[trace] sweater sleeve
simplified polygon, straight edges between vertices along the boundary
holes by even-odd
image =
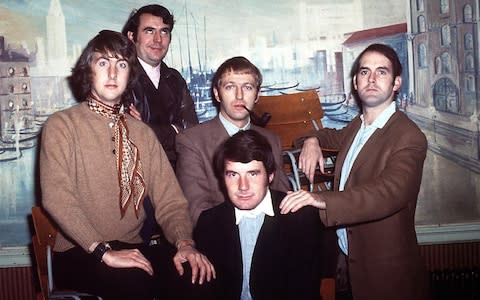
[[[93,242],[102,240],[102,237],[91,223],[86,213],[81,207],[79,199],[79,194],[76,189],[78,180],[74,147],[76,147],[71,122],[68,122],[65,115],[57,113],[51,117],[43,126],[42,133],[40,155],[40,180],[42,192],[42,203],[44,207],[53,218],[60,228],[62,232],[72,239],[84,249],[87,250]]]

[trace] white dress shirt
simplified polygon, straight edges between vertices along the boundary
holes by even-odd
[[[151,81],[158,90],[158,88],[160,77],[160,64],[154,67],[150,65],[144,61],[140,58],[138,58],[139,61],[141,65],[150,79]]]
[[[220,121],[226,130],[229,136],[232,136],[241,130],[246,130],[250,129],[251,126],[250,117],[247,123],[244,127],[240,128],[235,125],[225,118],[222,114],[223,113],[218,113]]]
[[[243,272],[242,290],[240,300],[252,300],[249,283],[250,277],[250,272],[252,259],[257,239],[265,217],[265,215],[274,216],[273,208],[270,191],[268,190],[263,200],[254,208],[250,210],[241,210],[235,207],[236,224],[238,225],[239,229],[241,247]]]
[[[342,167],[339,187],[339,191],[343,191],[353,165],[359,153],[363,147],[376,130],[378,128],[383,128],[392,115],[395,113],[396,107],[395,101],[393,101],[374,121],[371,125],[365,125],[363,113],[360,117],[362,121],[361,126],[354,139],[350,147],[343,165]],[[337,229],[338,245],[344,254],[348,255],[348,241],[345,227]]]

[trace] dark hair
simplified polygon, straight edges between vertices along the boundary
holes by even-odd
[[[223,176],[225,171],[225,162],[230,161],[235,162],[248,163],[254,160],[262,162],[268,175],[273,174],[275,171],[276,167],[271,145],[263,135],[253,130],[247,130],[243,131],[240,131],[222,143],[217,149],[214,156],[214,165],[216,174],[223,188],[225,188]]]
[[[125,37],[130,30],[133,34],[133,40],[136,41],[137,32],[140,22],[140,18],[142,14],[150,14],[159,17],[163,19],[164,24],[169,25],[170,29],[170,32],[173,31],[174,23],[174,16],[170,13],[168,9],[163,6],[156,4],[152,4],[144,6],[137,10],[133,10],[130,15],[122,30],[122,33]]]
[[[360,69],[360,61],[365,54],[369,52],[375,52],[379,53],[383,55],[391,62],[392,66],[392,73],[394,78],[401,76],[403,68],[396,52],[393,48],[384,44],[376,44],[371,44],[361,52],[354,62],[350,73],[351,79],[351,88],[352,94],[359,105],[361,107],[361,102],[359,98],[358,93],[353,87],[353,80],[355,75],[357,75]],[[394,100],[395,100],[398,93],[396,90]]]
[[[228,72],[232,72],[240,74],[250,74],[254,76],[256,85],[257,93],[260,91],[260,87],[262,83],[263,78],[261,73],[259,69],[252,63],[246,58],[241,56],[237,56],[226,60],[218,67],[212,79],[212,87],[211,89],[212,99],[216,99],[215,98],[213,91],[214,88],[219,89],[222,76]],[[212,102],[216,105],[218,104],[217,100]]]
[[[136,52],[135,45],[127,38],[121,34],[121,33],[109,30],[102,30],[91,40],[89,42],[81,54],[75,65],[72,69],[72,73],[68,78],[69,85],[75,98],[79,101],[84,101],[91,92],[93,81],[92,83],[93,74],[91,66],[94,52],[112,55],[117,58],[122,57],[128,62],[130,71],[127,87],[122,96],[122,100],[125,101],[130,98],[131,90],[135,83],[138,72],[135,61],[136,59]]]

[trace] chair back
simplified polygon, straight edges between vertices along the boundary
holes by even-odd
[[[284,169],[292,185],[292,190],[296,190],[306,187],[309,191],[326,190],[331,189],[333,181],[335,157],[338,152],[336,149],[322,149],[323,154],[327,161],[327,167],[324,174],[317,171],[313,183],[309,181],[298,167],[298,157],[300,153],[300,149],[295,149],[296,145],[294,143],[300,136],[313,135],[315,131],[323,128],[321,120],[324,116],[324,112],[318,94],[315,90],[309,90],[296,93],[276,95],[266,95],[260,96],[258,101],[253,110],[256,115],[262,115],[265,113],[270,113],[271,117],[265,128],[270,130],[279,136],[283,153]]]
[[[309,90],[296,93],[276,95],[261,95],[258,102],[255,106],[253,110],[257,115],[261,115],[268,113],[272,116],[265,127],[278,135],[281,141],[282,150],[292,149],[294,140],[299,137],[310,133],[323,127],[321,121],[324,115],[324,112],[320,102],[318,94],[315,90]]]
[[[51,289],[51,281],[49,284],[49,272],[48,253],[54,246],[57,230],[51,221],[47,216],[41,207],[35,205],[32,209],[32,217],[35,233],[32,237],[32,242],[36,260],[38,279],[39,277],[41,292],[44,299],[48,299]]]

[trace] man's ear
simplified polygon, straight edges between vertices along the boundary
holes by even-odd
[[[127,31],[127,35],[128,39],[132,41],[133,43],[134,41],[134,36],[132,31]]]
[[[216,101],[219,103],[221,102],[217,88],[214,87],[213,90],[214,96]]]
[[[272,173],[271,175],[270,173],[268,180],[269,178],[269,184],[271,184],[273,180],[274,176],[274,173]]]
[[[399,90],[401,86],[402,80],[401,76],[396,76],[393,83],[393,91],[397,91]]]
[[[356,75],[354,75],[352,79],[353,86],[355,90],[357,90]]]

